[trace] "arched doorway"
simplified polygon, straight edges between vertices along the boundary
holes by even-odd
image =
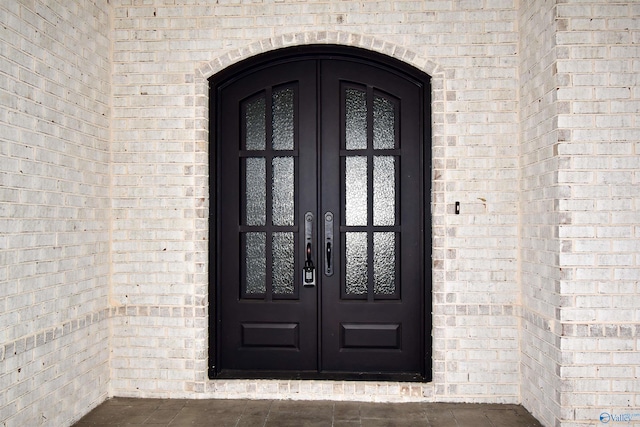
[[[430,249],[430,223],[424,201],[430,187],[429,77],[395,60],[360,49],[323,45],[278,50],[239,63],[210,79],[211,163],[212,236],[210,293],[214,307],[210,314],[210,377],[313,378],[349,378],[423,380],[430,377]]]

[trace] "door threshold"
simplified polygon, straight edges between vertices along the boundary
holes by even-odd
[[[222,371],[210,377],[210,379],[231,379],[276,380],[324,380],[347,381],[372,381],[395,382],[426,382],[427,380],[421,373],[361,373],[301,371],[292,372],[288,371],[256,371],[234,370],[222,370]]]

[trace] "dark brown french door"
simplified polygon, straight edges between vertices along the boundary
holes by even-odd
[[[429,310],[424,307],[429,295],[429,272],[425,272],[425,238],[425,186],[424,153],[425,81],[411,77],[393,68],[343,55],[315,54],[259,65],[214,85],[212,95],[215,114],[216,180],[215,321],[211,355],[212,374],[233,376],[342,377],[420,379],[427,377]]]

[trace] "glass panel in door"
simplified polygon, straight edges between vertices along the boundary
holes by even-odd
[[[242,166],[241,179],[244,183],[244,196],[240,206],[241,224],[245,225],[242,239],[245,243],[242,255],[245,265],[241,292],[242,298],[288,298],[295,297],[297,289],[295,270],[295,247],[297,232],[286,228],[295,226],[296,205],[295,200],[296,182],[295,175],[297,156],[295,152],[295,84],[282,87],[272,88],[250,97],[241,104],[243,127],[240,156]]]
[[[342,285],[343,297],[360,299],[400,297],[395,279],[398,274],[397,234],[398,216],[396,211],[398,190],[401,184],[398,178],[398,134],[397,111],[398,101],[373,89],[346,84],[342,88],[344,119],[341,185],[344,190],[343,202],[344,210],[344,257],[345,273]]]

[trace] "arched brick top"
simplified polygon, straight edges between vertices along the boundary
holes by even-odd
[[[286,47],[314,44],[335,44],[362,48],[381,53],[400,60],[417,68],[433,77],[443,71],[436,63],[420,56],[414,52],[396,44],[369,36],[335,31],[322,31],[318,32],[292,33],[259,41],[244,47],[230,51],[201,66],[198,70],[201,78],[207,78],[235,63],[259,54]]]
[[[208,78],[234,64],[259,54],[282,48],[316,44],[330,44],[363,48],[395,58],[422,71],[431,76],[431,113],[432,187],[430,204],[432,234],[434,238],[432,245],[432,273],[431,284],[433,292],[442,293],[444,289],[444,250],[442,246],[445,233],[444,171],[445,167],[445,153],[444,148],[446,139],[445,126],[445,104],[448,99],[457,99],[455,90],[450,89],[445,92],[445,80],[452,72],[406,48],[371,36],[335,31],[320,31],[318,32],[292,33],[258,41],[244,47],[229,51],[197,68],[192,76],[195,80],[195,119],[193,123],[196,137],[196,151],[205,155],[197,157],[196,163],[201,164],[204,170],[208,168],[209,132],[209,91]],[[195,390],[207,393],[220,387],[225,387],[225,381],[209,380],[205,369],[198,371],[197,379],[191,386]],[[443,366],[443,352],[435,352],[434,357],[434,379],[441,381],[442,373],[438,371],[437,366]],[[209,235],[208,222],[203,221],[196,233],[196,240],[206,241]],[[198,283],[203,291],[203,298],[208,298],[207,291],[208,287],[207,274],[197,276],[202,279]],[[422,385],[421,396],[431,396],[434,392],[433,383]],[[200,181],[201,188],[196,191],[207,195],[209,180]],[[434,335],[440,338],[444,335],[444,328],[434,323]],[[197,347],[206,348],[206,334],[202,334]],[[206,367],[206,351],[200,351],[201,366]],[[239,388],[250,387],[248,381],[234,382]],[[240,393],[236,396],[244,396]]]
[[[362,48],[383,54],[407,63],[431,76],[431,139],[432,161],[431,170],[433,182],[431,192],[431,206],[432,234],[437,238],[433,241],[432,262],[432,287],[435,292],[442,291],[444,260],[440,248],[443,240],[436,237],[444,235],[445,213],[444,192],[445,146],[447,141],[455,141],[455,136],[447,137],[445,122],[445,105],[448,99],[457,99],[455,89],[445,90],[445,80],[452,75],[453,70],[446,68],[402,46],[370,36],[336,31],[320,31],[316,32],[291,33],[255,42],[244,47],[231,50],[195,69],[195,99],[196,115],[193,128],[196,132],[196,150],[203,153],[208,153],[209,129],[208,105],[209,93],[208,78],[234,64],[259,54],[282,48],[315,44],[332,44]],[[202,240],[207,238],[208,228],[204,226],[200,232]],[[197,157],[203,165],[207,165],[208,156]]]

